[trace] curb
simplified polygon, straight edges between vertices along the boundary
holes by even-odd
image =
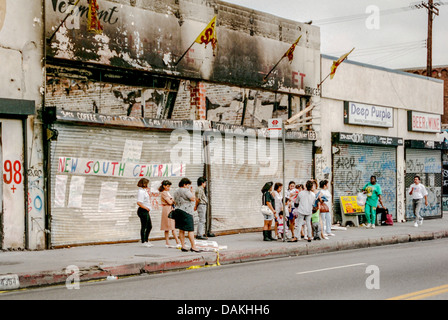
[[[204,252],[200,254],[191,254],[174,258],[165,258],[155,261],[138,263],[107,267],[94,266],[77,270],[77,279],[81,282],[100,280],[105,280],[109,276],[122,277],[139,275],[143,274],[160,273],[212,266],[226,265],[249,262],[307,255],[327,253],[349,250],[398,244],[447,238],[448,230],[431,232],[422,232],[415,234],[403,234],[388,236],[371,237],[366,239],[350,240],[340,240],[332,242],[318,242],[308,243],[304,246],[283,246],[271,248],[251,249],[236,250],[219,252]],[[18,278],[18,284],[13,288],[8,290],[0,287],[0,290],[9,291],[13,290],[65,284],[73,273],[61,270],[57,271],[46,271],[33,274],[4,275]]]

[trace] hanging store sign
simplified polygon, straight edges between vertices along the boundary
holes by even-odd
[[[370,126],[381,127],[386,127],[390,128],[394,126],[394,112],[393,108],[377,106],[345,101],[344,104],[344,123],[349,124]]]
[[[432,114],[410,111],[408,111],[408,131],[429,132],[437,133],[441,132],[441,115]]]

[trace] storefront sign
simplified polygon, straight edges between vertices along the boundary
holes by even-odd
[[[394,137],[380,136],[369,135],[358,133],[335,133],[333,136],[333,141],[341,143],[354,143],[374,145],[393,146],[399,146],[403,145],[403,139]]]
[[[382,127],[388,127],[390,128],[394,126],[394,118],[393,116],[394,112],[393,108],[370,105],[344,101],[344,123],[349,124]]]
[[[357,196],[344,196],[340,197],[341,201],[341,205],[345,214],[353,214],[362,213],[364,212],[364,208],[358,205],[357,202]]]
[[[441,115],[432,114],[410,111],[408,111],[408,131],[429,132],[437,133],[441,132]]]

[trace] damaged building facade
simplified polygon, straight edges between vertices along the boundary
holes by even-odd
[[[68,1],[46,1],[46,85],[44,121],[48,129],[46,138],[47,202],[47,245],[54,247],[80,244],[130,241],[138,239],[140,222],[136,214],[136,184],[141,177],[150,178],[153,230],[150,237],[162,237],[164,232],[159,229],[161,212],[159,186],[163,180],[170,180],[175,190],[181,178],[188,177],[195,187],[198,177],[205,176],[208,180],[210,230],[214,232],[257,229],[264,223],[259,213],[261,188],[265,182],[281,178],[281,148],[279,139],[270,139],[267,129],[268,120],[272,118],[287,118],[305,108],[316,91],[320,72],[320,35],[319,28],[217,1],[100,1],[99,16],[103,29],[101,34],[87,32],[86,1],[82,1],[61,27],[56,28],[69,11]],[[304,181],[312,176],[313,146],[316,138],[309,124],[288,133],[288,179]],[[215,15],[218,50],[198,43],[187,49]],[[266,75],[299,36],[303,36],[294,53],[296,58],[289,63],[286,58],[265,80]]]
[[[397,207],[405,204],[403,175],[405,171],[404,145],[417,146],[422,141],[434,141],[435,133],[408,132],[401,118],[410,110],[441,115],[438,98],[427,101],[415,87],[424,86],[437,96],[440,84],[421,77],[408,82],[405,75],[344,62],[335,79],[318,86],[329,70],[333,59],[320,54],[320,31],[318,27],[285,19],[215,0],[98,0],[98,18],[103,32],[88,32],[88,0],[81,0],[75,8],[69,0],[46,0],[31,5],[23,0],[0,0],[0,30],[1,40],[0,55],[8,57],[7,72],[0,76],[2,82],[0,106],[3,175],[0,249],[42,249],[77,245],[137,241],[140,227],[136,203],[137,181],[144,176],[150,180],[153,230],[150,238],[164,237],[160,227],[161,206],[158,187],[163,180],[171,180],[173,192],[181,178],[188,177],[195,187],[198,176],[208,178],[209,218],[208,230],[215,233],[257,230],[264,224],[260,212],[262,186],[266,181],[282,182],[282,147],[280,139],[271,137],[267,129],[269,119],[278,118],[286,120],[301,112],[302,117],[288,127],[285,149],[285,180],[302,183],[311,178],[331,180],[335,198],[353,191],[341,186],[343,159],[337,159],[354,148],[360,149],[360,164],[368,152],[382,151],[379,138],[371,151],[362,150],[366,143],[357,146],[350,133],[383,138],[397,145],[385,147],[397,161],[391,168],[390,188],[399,188],[391,202]],[[375,128],[368,123],[345,123],[345,106],[351,102],[375,105],[394,110],[393,128]],[[197,43],[189,47],[215,16],[218,48]],[[373,89],[361,81],[380,83],[392,74],[397,87]],[[278,61],[300,36],[292,61],[286,57],[276,66]],[[26,19],[19,15],[19,6],[30,8]],[[19,140],[11,140],[10,125],[14,125]],[[360,167],[362,178],[370,173],[369,166]],[[400,221],[405,216],[395,213],[394,217]],[[19,22],[27,28],[16,28]]]

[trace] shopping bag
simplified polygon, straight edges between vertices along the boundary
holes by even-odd
[[[366,194],[365,194],[361,192],[357,194],[357,204],[360,206],[365,206],[367,198]]]

